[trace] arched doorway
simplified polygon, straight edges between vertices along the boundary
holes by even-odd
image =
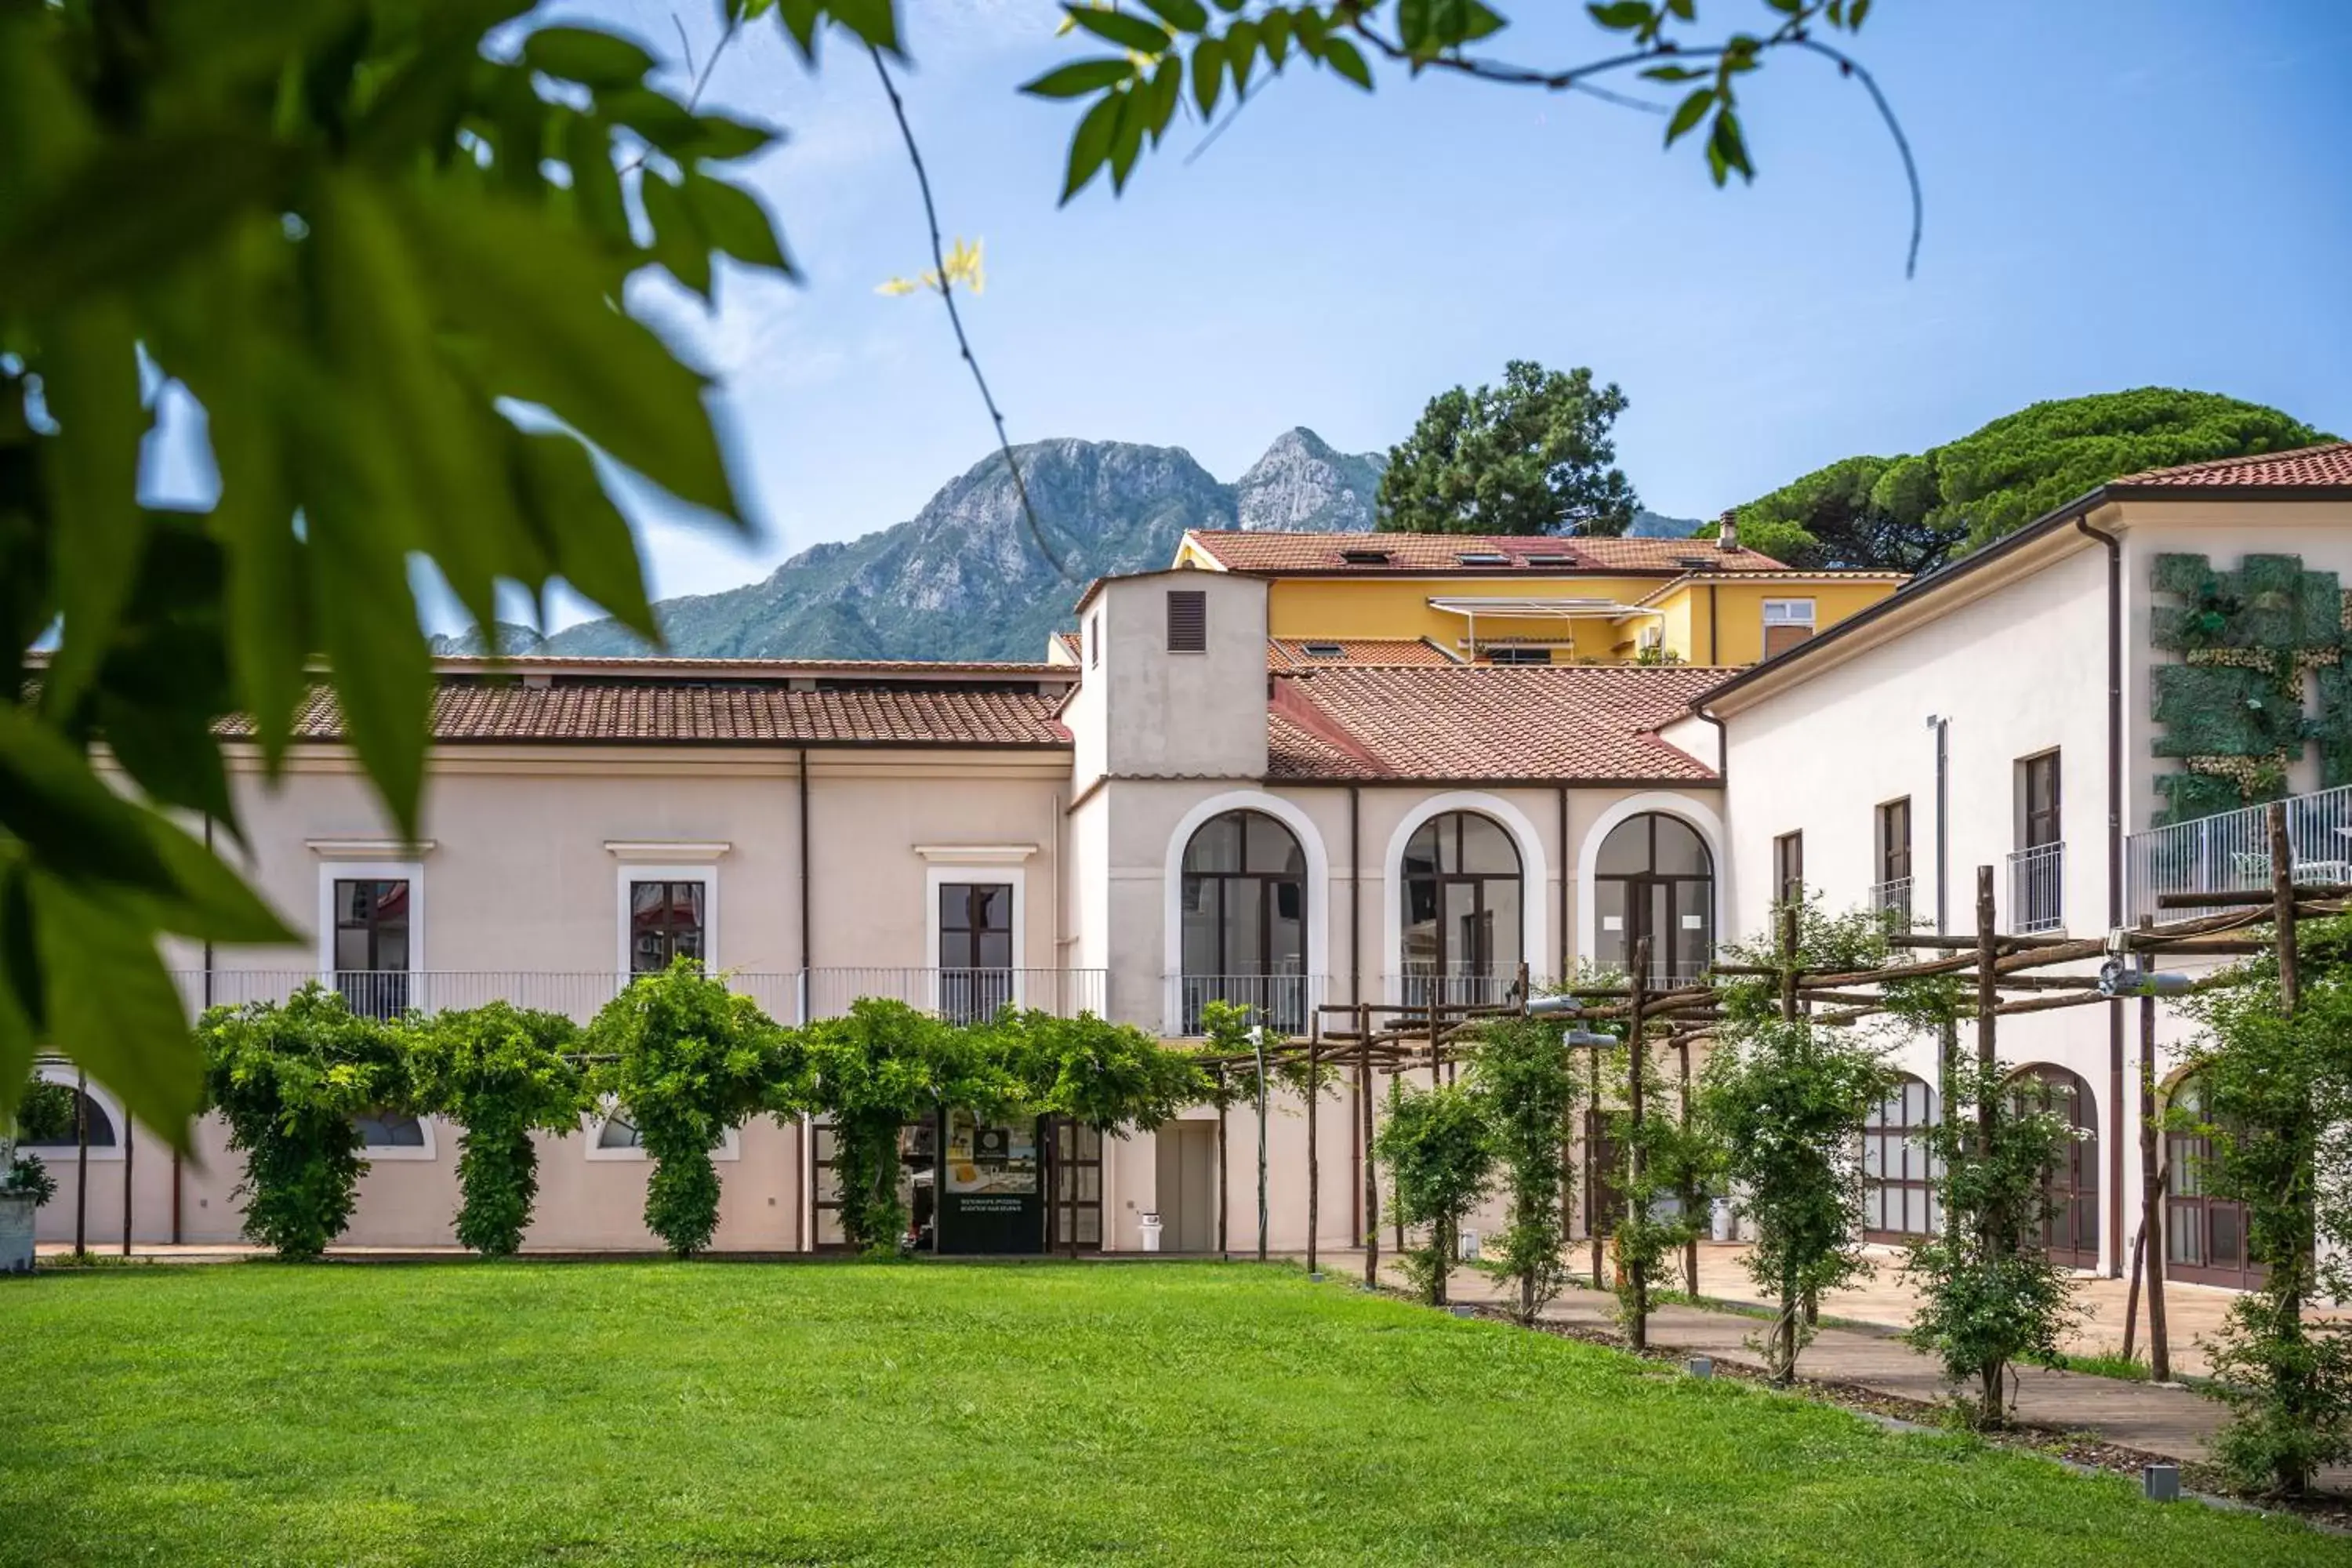
[[[1935,1090],[1924,1079],[1906,1074],[1864,1119],[1863,1168],[1865,1240],[1898,1244],[1937,1233],[1943,1218],[1935,1184],[1942,1171],[1927,1141],[1937,1115]]]
[[[1523,869],[1517,848],[1505,826],[1479,812],[1455,811],[1433,816],[1413,832],[1403,851],[1401,878],[1402,999],[1408,1005],[1483,1005],[1499,1003],[1515,981],[1524,956]]]
[[[1308,1005],[1305,855],[1289,827],[1267,814],[1247,809],[1226,812],[1200,826],[1188,842],[1182,858],[1180,906],[1181,970],[1180,1012],[1182,1033],[1200,1034],[1202,1010],[1211,1000],[1249,1006],[1266,1026],[1289,1035],[1305,1032]]]
[[[2211,1139],[2195,1132],[2168,1129],[2164,1136],[2168,1190],[2164,1199],[2166,1266],[2168,1276],[2186,1281],[2252,1290],[2260,1287],[2266,1272],[2247,1257],[2247,1208],[2242,1203],[2210,1195],[2211,1168],[2218,1152]],[[2196,1118],[2200,1123],[2210,1123],[2209,1088],[2200,1076],[2190,1075],[2179,1079],[2168,1097],[2169,1108]]]
[[[2095,1269],[2101,1264],[2098,1204],[2100,1189],[2099,1138],[2095,1100],[2089,1086],[2078,1075],[2053,1064],[2034,1064],[2020,1070],[2011,1080],[2010,1103],[2012,1113],[2046,1109],[2057,1111],[2076,1132],[2051,1166],[2047,1178],[2053,1209],[2044,1227],[2044,1245],[2053,1260],[2072,1268]]]
[[[1612,829],[1600,848],[1591,885],[1596,910],[1594,960],[1602,966],[1629,970],[1637,940],[1649,936],[1651,956],[1647,983],[1655,988],[1696,980],[1706,971],[1712,958],[1714,894],[1712,858],[1700,835],[1689,824],[1665,813],[1651,812],[1631,816]]]

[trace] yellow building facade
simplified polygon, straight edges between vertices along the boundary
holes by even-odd
[[[1269,582],[1269,632],[1275,638],[1304,641],[1416,640],[1465,662],[1610,664],[1660,662],[1738,667],[1750,665],[1877,604],[1899,589],[1906,578],[1891,572],[1801,572],[1737,545],[1694,540],[1570,539],[1409,534],[1321,534],[1192,530],[1181,541],[1174,566],[1261,575]]]

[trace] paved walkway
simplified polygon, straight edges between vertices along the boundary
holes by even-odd
[[[2020,1421],[2188,1462],[2208,1461],[2210,1440],[2228,1415],[2224,1404],[2189,1389],[2024,1366],[2018,1371],[2015,1408]],[[1931,1405],[1946,1401],[1951,1393],[1935,1362],[1895,1339],[1885,1326],[1859,1328],[1823,1326],[1800,1356],[1799,1374],[1813,1380],[1851,1384],[1880,1394]],[[1652,1312],[1649,1338],[1653,1347],[1760,1370],[1766,1357],[1748,1343],[1767,1327],[1763,1321],[1731,1312],[1683,1305],[1665,1305]],[[1546,1321],[1618,1336],[1613,1295],[1579,1287],[1569,1290],[1541,1314]],[[1702,1288],[1711,1293],[1753,1295],[1744,1272],[1735,1274],[1739,1248],[1717,1246],[1704,1249],[1700,1271]],[[1467,1268],[1454,1275],[1450,1295],[1464,1303],[1502,1303],[1507,1293],[1488,1276]],[[1361,1273],[1361,1253],[1334,1254],[1320,1266],[1339,1276]],[[2352,1494],[2352,1470],[2334,1470],[2322,1476],[2324,1489]],[[1382,1279],[1403,1288],[1404,1277],[1383,1258]]]

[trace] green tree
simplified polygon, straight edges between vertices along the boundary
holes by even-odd
[[[519,1008],[500,1000],[474,1009],[450,1011],[413,1020],[404,1031],[412,1103],[419,1111],[451,1119],[462,1127],[457,1173],[461,1200],[454,1226],[459,1243],[488,1257],[508,1257],[519,1249],[538,1192],[535,1131],[564,1135],[575,1130],[586,1102],[581,1071],[567,1056],[577,1051],[580,1028],[563,1015]]]
[[[394,1026],[352,1011],[341,994],[312,983],[280,1005],[266,1003],[211,1009],[199,1023],[196,1035],[205,1051],[206,1096],[228,1122],[231,1151],[246,1156],[243,1234],[289,1260],[314,1260],[349,1226],[359,1175],[368,1167],[355,1118],[368,1112],[406,1110],[407,1078]]]
[[[1380,527],[1390,531],[1478,534],[1622,534],[1639,505],[1632,485],[1617,467],[1611,428],[1627,402],[1615,384],[1596,387],[1589,367],[1562,374],[1528,361],[1511,361],[1500,387],[1482,385],[1473,392],[1458,386],[1432,398],[1408,438],[1391,449],[1379,492]]]
[[[1522,1324],[1533,1324],[1543,1307],[1558,1297],[1567,1282],[1567,1215],[1572,1192],[1564,1153],[1579,1086],[1561,1023],[1517,1016],[1482,1025],[1472,1059],[1469,1083],[1486,1111],[1507,1204],[1507,1222],[1496,1246],[1504,1279],[1516,1286],[1516,1316]]]
[[[2186,1005],[2201,1028],[2188,1064],[2206,1087],[2202,1118],[2175,1112],[2175,1124],[2207,1140],[2215,1155],[2196,1176],[2206,1193],[2246,1205],[2246,1257],[2264,1270],[2261,1286],[2233,1298],[2213,1355],[2213,1371],[2228,1390],[2233,1415],[2213,1444],[2215,1457],[2242,1485],[2293,1495],[2307,1491],[2321,1468],[2352,1459],[2352,1332],[2337,1319],[2308,1317],[2307,1304],[2352,1296],[2352,1273],[2343,1247],[2352,1237],[2352,920],[2313,921],[2298,930],[2299,986],[2289,1008],[2274,956],[2253,959]]]
[[[1991,1428],[2007,1421],[2007,1372],[2017,1362],[2059,1366],[2064,1336],[2081,1319],[2068,1269],[2052,1258],[2043,1241],[2055,1204],[2049,1173],[2074,1134],[2065,1117],[2031,1080],[2015,1080],[2009,1066],[1969,1058],[1949,1068],[1947,1112],[1924,1136],[1932,1159],[1942,1170],[1937,1189],[1944,1231],[1913,1245],[1903,1268],[1918,1290],[1918,1306],[1905,1340],[1937,1358],[1972,1421]]]
[[[1463,1222],[1491,1188],[1497,1145],[1485,1103],[1465,1086],[1444,1084],[1421,1090],[1393,1079],[1384,1121],[1373,1143],[1374,1157],[1391,1172],[1398,1222],[1423,1230],[1422,1244],[1406,1248],[1400,1262],[1430,1305],[1444,1305]]]
[[[793,270],[768,213],[722,169],[773,143],[773,134],[654,86],[655,56],[627,37],[587,26],[515,26],[529,0],[425,7],[410,0],[320,0],[269,7],[18,0],[0,5],[0,594],[16,665],[0,720],[0,944],[17,960],[0,967],[0,1114],[38,1047],[60,1048],[123,1096],[130,1112],[184,1147],[204,1078],[156,938],[274,944],[292,939],[263,901],[166,814],[205,815],[240,837],[222,747],[254,745],[274,773],[313,682],[331,689],[350,741],[399,832],[417,827],[432,680],[408,570],[427,559],[481,626],[495,626],[500,584],[543,594],[557,580],[657,641],[629,530],[597,479],[596,458],[739,529],[743,516],[705,406],[708,381],[617,305],[632,275],[656,267],[707,297],[715,257],[783,275]],[[1105,169],[1123,186],[1147,141],[1157,145],[1187,93],[1206,118],[1297,59],[1369,89],[1369,62],[1568,90],[1635,74],[1681,93],[1665,141],[1696,137],[1715,182],[1752,177],[1738,93],[1769,59],[1807,57],[1870,83],[1841,41],[1862,25],[1866,0],[1753,0],[1754,30],[1701,31],[1695,0],[1601,5],[1591,64],[1538,69],[1493,58],[1505,19],[1486,5],[1355,0],[1304,5],[1150,0],[1140,10],[1070,5],[1072,27],[1097,51],[1029,84],[1033,95],[1087,102],[1072,136],[1065,197]],[[199,406],[220,498],[199,515],[140,506],[141,448],[152,423],[142,373]],[[809,65],[828,31],[880,67],[902,48],[894,0],[726,0],[729,39],[771,20]],[[134,788],[101,781],[101,754]]]
[[[584,1037],[589,1055],[598,1059],[589,1074],[587,1090],[636,1130],[642,1148],[654,1163],[644,1211],[646,1225],[678,1257],[706,1249],[717,1227],[720,1182],[710,1156],[727,1133],[763,1110],[782,1117],[802,1108],[798,1041],[762,1013],[750,998],[732,994],[692,960],[678,959],[667,972],[639,978],[601,1009]]]
[[[907,1234],[908,1215],[898,1188],[900,1129],[948,1107],[964,1107],[983,1117],[1029,1112],[1021,1084],[997,1052],[987,1048],[982,1031],[961,1029],[896,1000],[860,998],[845,1016],[809,1024],[798,1032],[806,1060],[808,1109],[830,1120],[841,1221],[847,1241],[867,1255],[891,1255]]]
[[[1849,457],[1738,508],[1741,542],[1761,552],[1805,568],[1858,567],[1917,573],[1934,568],[1958,551],[1985,545],[2109,480],[2157,468],[2296,448],[2330,438],[2278,410],[2210,393],[2149,387],[2035,404],[1914,457]]]

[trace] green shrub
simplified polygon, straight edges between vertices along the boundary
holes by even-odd
[[[1516,1286],[1516,1315],[1523,1324],[1532,1324],[1541,1308],[1558,1297],[1568,1280],[1566,1219],[1571,1181],[1561,1156],[1579,1089],[1560,1024],[1517,1016],[1482,1025],[1472,1057],[1469,1082],[1486,1111],[1508,1205],[1508,1219],[1496,1246],[1503,1279]]]
[[[538,1130],[562,1135],[575,1130],[585,1103],[581,1072],[565,1057],[578,1048],[579,1028],[563,1015],[520,1009],[500,1000],[480,1007],[414,1019],[404,1031],[413,1104],[418,1111],[446,1117],[463,1127],[457,1171],[461,1199],[454,1228],[461,1244],[488,1257],[509,1256],[519,1249],[537,1193],[537,1157],[531,1133]]]
[[[1407,1248],[1400,1260],[1426,1301],[1444,1305],[1462,1223],[1489,1190],[1496,1155],[1496,1142],[1481,1099],[1463,1085],[1443,1085],[1424,1089],[1409,1089],[1401,1079],[1392,1080],[1385,1121],[1373,1143],[1374,1157],[1390,1170],[1398,1220],[1406,1226],[1425,1227],[1423,1245]]]
[[[231,1150],[246,1153],[244,1235],[289,1259],[314,1259],[344,1230],[352,1215],[357,1178],[366,1166],[353,1117],[376,1109],[405,1110],[407,1084],[396,1032],[391,1025],[352,1012],[341,994],[311,983],[281,1005],[265,1003],[212,1009],[202,1017],[197,1032],[205,1055],[207,1097],[228,1121]]]
[[[781,1116],[798,1108],[795,1045],[788,1032],[690,959],[679,959],[667,972],[640,978],[600,1010],[585,1035],[589,1053],[600,1059],[589,1076],[588,1089],[634,1125],[654,1166],[643,1215],[648,1228],[679,1257],[706,1249],[718,1226],[719,1178],[710,1156],[727,1133],[763,1110]]]
[[[983,1116],[1002,1115],[1026,1104],[1022,1087],[976,1031],[959,1028],[898,1001],[866,998],[854,1003],[847,1016],[809,1024],[799,1034],[806,1062],[808,1109],[831,1120],[840,1219],[849,1244],[872,1256],[895,1253],[909,1220],[898,1191],[898,1135],[905,1123],[930,1116],[943,1106],[964,1106]]]

